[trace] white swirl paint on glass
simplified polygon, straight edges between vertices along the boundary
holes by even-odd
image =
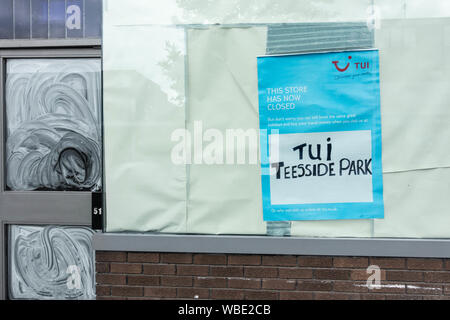
[[[86,190],[97,191],[101,189],[101,69],[99,59],[9,59],[7,63],[6,86],[5,90],[6,100],[6,184],[9,189],[18,191],[31,190]]]
[[[94,252],[92,246],[92,237],[94,233],[91,229],[84,227],[28,226],[11,225],[10,229],[9,256],[9,294],[11,299],[30,299],[83,300],[95,299],[95,279]]]

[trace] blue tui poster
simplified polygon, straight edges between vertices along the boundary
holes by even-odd
[[[381,135],[379,74],[379,62],[378,49],[258,57],[258,77],[262,189],[264,221],[351,219],[384,218],[382,170],[381,154],[382,150]]]

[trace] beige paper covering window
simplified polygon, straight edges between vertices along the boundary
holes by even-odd
[[[194,120],[202,120],[204,132],[211,127],[223,133],[228,129],[253,129],[256,133],[259,127],[257,92],[257,81],[256,56],[265,54],[266,49],[267,27],[253,27],[251,28],[223,28],[195,29],[188,32],[189,91],[188,130],[192,132]],[[188,232],[196,233],[229,234],[265,234],[265,224],[262,217],[262,209],[259,164],[225,164],[221,165],[191,164],[189,172],[188,195]],[[248,160],[249,153],[258,150],[249,150],[249,142],[244,150],[234,150],[238,152],[245,152]]]
[[[185,46],[183,30],[164,27],[140,27],[128,28],[112,27],[104,31],[104,106],[105,158],[106,186],[107,231],[155,231],[181,233],[186,231],[186,168],[172,163],[170,158],[172,147],[171,135],[173,131],[185,125],[184,90],[184,68]]]

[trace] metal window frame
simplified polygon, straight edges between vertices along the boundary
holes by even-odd
[[[5,67],[6,59],[23,58],[101,58],[101,40],[81,39],[77,40],[0,40],[0,127],[0,178],[0,301],[8,297],[7,289],[8,281],[7,275],[8,265],[8,225],[16,224],[25,225],[53,225],[76,226],[91,226],[91,192],[63,191],[43,191],[33,192],[5,191],[5,174],[4,157],[5,143],[4,139],[5,129],[5,106],[4,87],[6,72]]]
[[[72,47],[92,47],[101,46],[101,39],[38,39],[40,40],[32,39],[17,40],[9,39],[0,39],[0,49],[11,48],[15,49],[20,48],[39,48]]]

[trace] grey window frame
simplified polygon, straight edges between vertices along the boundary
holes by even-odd
[[[8,282],[7,273],[8,267],[7,262],[8,246],[8,225],[14,224],[29,225],[54,225],[77,226],[91,226],[91,192],[63,191],[40,191],[34,192],[6,191],[4,177],[5,173],[4,158],[5,143],[4,139],[5,127],[5,107],[4,86],[6,73],[5,69],[6,59],[23,58],[101,58],[101,41],[97,39],[81,39],[77,40],[48,40],[44,41],[24,40],[0,40],[0,122],[1,126],[0,135],[0,256],[0,301],[7,298],[7,286]]]
[[[117,233],[96,233],[94,237],[93,248],[97,251],[159,252],[213,253],[240,254],[298,255],[335,256],[400,257],[435,258],[450,258],[450,239],[424,239],[402,238],[323,238],[254,236],[210,235],[194,235]]]

